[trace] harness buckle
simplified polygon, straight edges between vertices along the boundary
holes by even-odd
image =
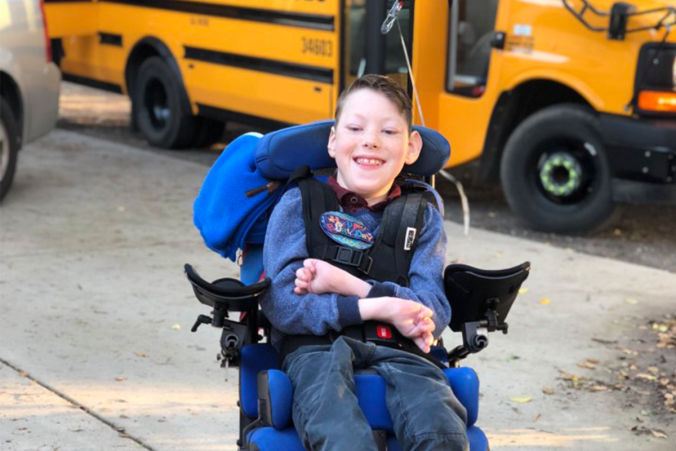
[[[364,253],[362,251],[353,249],[346,247],[342,247],[337,247],[336,255],[333,259],[337,262],[343,264],[351,266],[360,267]]]
[[[332,260],[345,265],[355,267],[360,271],[367,275],[370,273],[373,262],[373,258],[369,256],[363,251],[340,246],[336,248],[336,253]]]

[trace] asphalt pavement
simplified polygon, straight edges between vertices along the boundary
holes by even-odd
[[[207,278],[236,276],[237,266],[206,249],[191,221],[191,205],[207,169],[204,165],[67,131],[57,130],[21,151],[14,187],[0,207],[0,438],[1,450],[84,450],[115,449],[198,450],[235,449],[238,422],[236,369],[222,370],[217,363],[219,332],[205,325],[193,334],[189,331],[198,313],[209,313],[195,300],[182,272],[183,264],[190,261]],[[481,390],[479,425],[487,432],[493,449],[523,449],[666,450],[676,446],[676,423],[672,417],[650,413],[642,400],[630,400],[622,390],[580,390],[570,385],[570,375],[602,381],[622,350],[612,343],[623,343],[640,333],[636,326],[674,311],[676,273],[584,254],[569,249],[474,229],[465,237],[460,226],[447,221],[448,259],[486,268],[508,267],[529,260],[534,268],[509,316],[509,335],[492,335],[488,349],[465,361],[479,372]],[[637,420],[664,434],[636,434]],[[671,349],[660,354],[667,366],[676,367],[676,357]],[[458,343],[459,337],[445,333],[447,347]]]

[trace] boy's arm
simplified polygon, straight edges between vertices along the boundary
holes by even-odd
[[[412,300],[420,303],[432,310],[433,314],[432,319],[435,324],[434,335],[437,339],[449,323],[451,314],[450,306],[446,298],[443,283],[443,271],[445,262],[446,244],[446,238],[443,226],[443,220],[437,209],[428,204],[424,217],[423,226],[418,243],[411,261],[409,272],[409,287],[404,287],[392,282],[373,282],[368,297],[392,296]]]
[[[278,202],[270,218],[267,228],[263,256],[266,275],[271,279],[271,285],[261,299],[261,308],[274,327],[285,334],[304,334],[323,335],[332,330],[338,331],[350,325],[360,324],[362,320],[359,311],[358,296],[345,296],[335,293],[313,294],[295,294],[294,289],[297,270],[303,266],[303,261],[308,258],[306,244],[305,226],[302,216],[302,203],[299,188],[291,188]]]

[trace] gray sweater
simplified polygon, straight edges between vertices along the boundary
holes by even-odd
[[[344,296],[333,293],[297,295],[293,291],[296,271],[308,256],[300,190],[296,187],[286,192],[275,207],[267,227],[263,257],[266,276],[271,279],[271,287],[261,299],[261,308],[273,326],[272,343],[276,346],[284,334],[301,334],[324,335],[332,330],[339,331],[345,327],[362,323],[356,296]],[[366,279],[372,287],[367,297],[394,296],[419,302],[434,311],[433,319],[436,326],[434,335],[437,339],[450,321],[450,306],[444,294],[442,272],[444,267],[446,239],[441,215],[432,205],[428,205],[424,216],[423,225],[409,271],[410,286],[406,288],[391,282],[378,282]],[[361,221],[375,234],[384,213],[364,208],[350,214]]]

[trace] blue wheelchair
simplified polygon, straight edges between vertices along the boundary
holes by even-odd
[[[221,330],[219,358],[223,367],[239,366],[239,407],[240,417],[238,446],[242,450],[304,450],[303,445],[291,422],[292,390],[290,379],[280,370],[281,362],[277,351],[268,343],[270,324],[259,309],[258,299],[270,285],[269,279],[262,278],[262,234],[255,224],[250,223],[244,233],[240,232],[242,248],[246,248],[241,264],[240,279],[224,278],[209,282],[203,279],[190,264],[185,264],[185,273],[199,302],[211,308],[211,315],[200,314],[192,329],[194,333],[201,324],[208,324]],[[489,450],[487,437],[476,424],[478,414],[479,380],[473,369],[458,365],[462,359],[485,348],[488,344],[487,332],[500,331],[507,333],[506,317],[518,293],[520,286],[529,274],[530,264],[526,262],[512,268],[500,270],[485,270],[459,264],[449,265],[444,272],[444,287],[452,309],[451,330],[462,333],[462,344],[447,352],[440,341],[430,352],[442,364],[452,390],[468,413],[467,433],[471,451]],[[307,165],[314,171],[334,166],[326,151],[327,138],[333,121],[324,121],[275,131],[264,136],[248,134],[234,140],[223,153],[250,154],[254,161],[244,161],[245,166],[263,176],[261,188],[248,190],[249,197],[267,191],[271,199],[274,189],[283,190],[283,183],[298,166]],[[376,374],[355,374],[355,384],[360,406],[371,426],[380,449],[401,450],[393,433],[392,420],[386,406],[384,380]],[[434,130],[415,126],[423,138],[422,154],[417,162],[404,170],[418,179],[430,177],[443,167],[450,153],[448,142]],[[238,315],[238,319],[231,319],[229,314]],[[274,206],[274,198],[266,208]],[[229,252],[218,250],[226,257]]]

